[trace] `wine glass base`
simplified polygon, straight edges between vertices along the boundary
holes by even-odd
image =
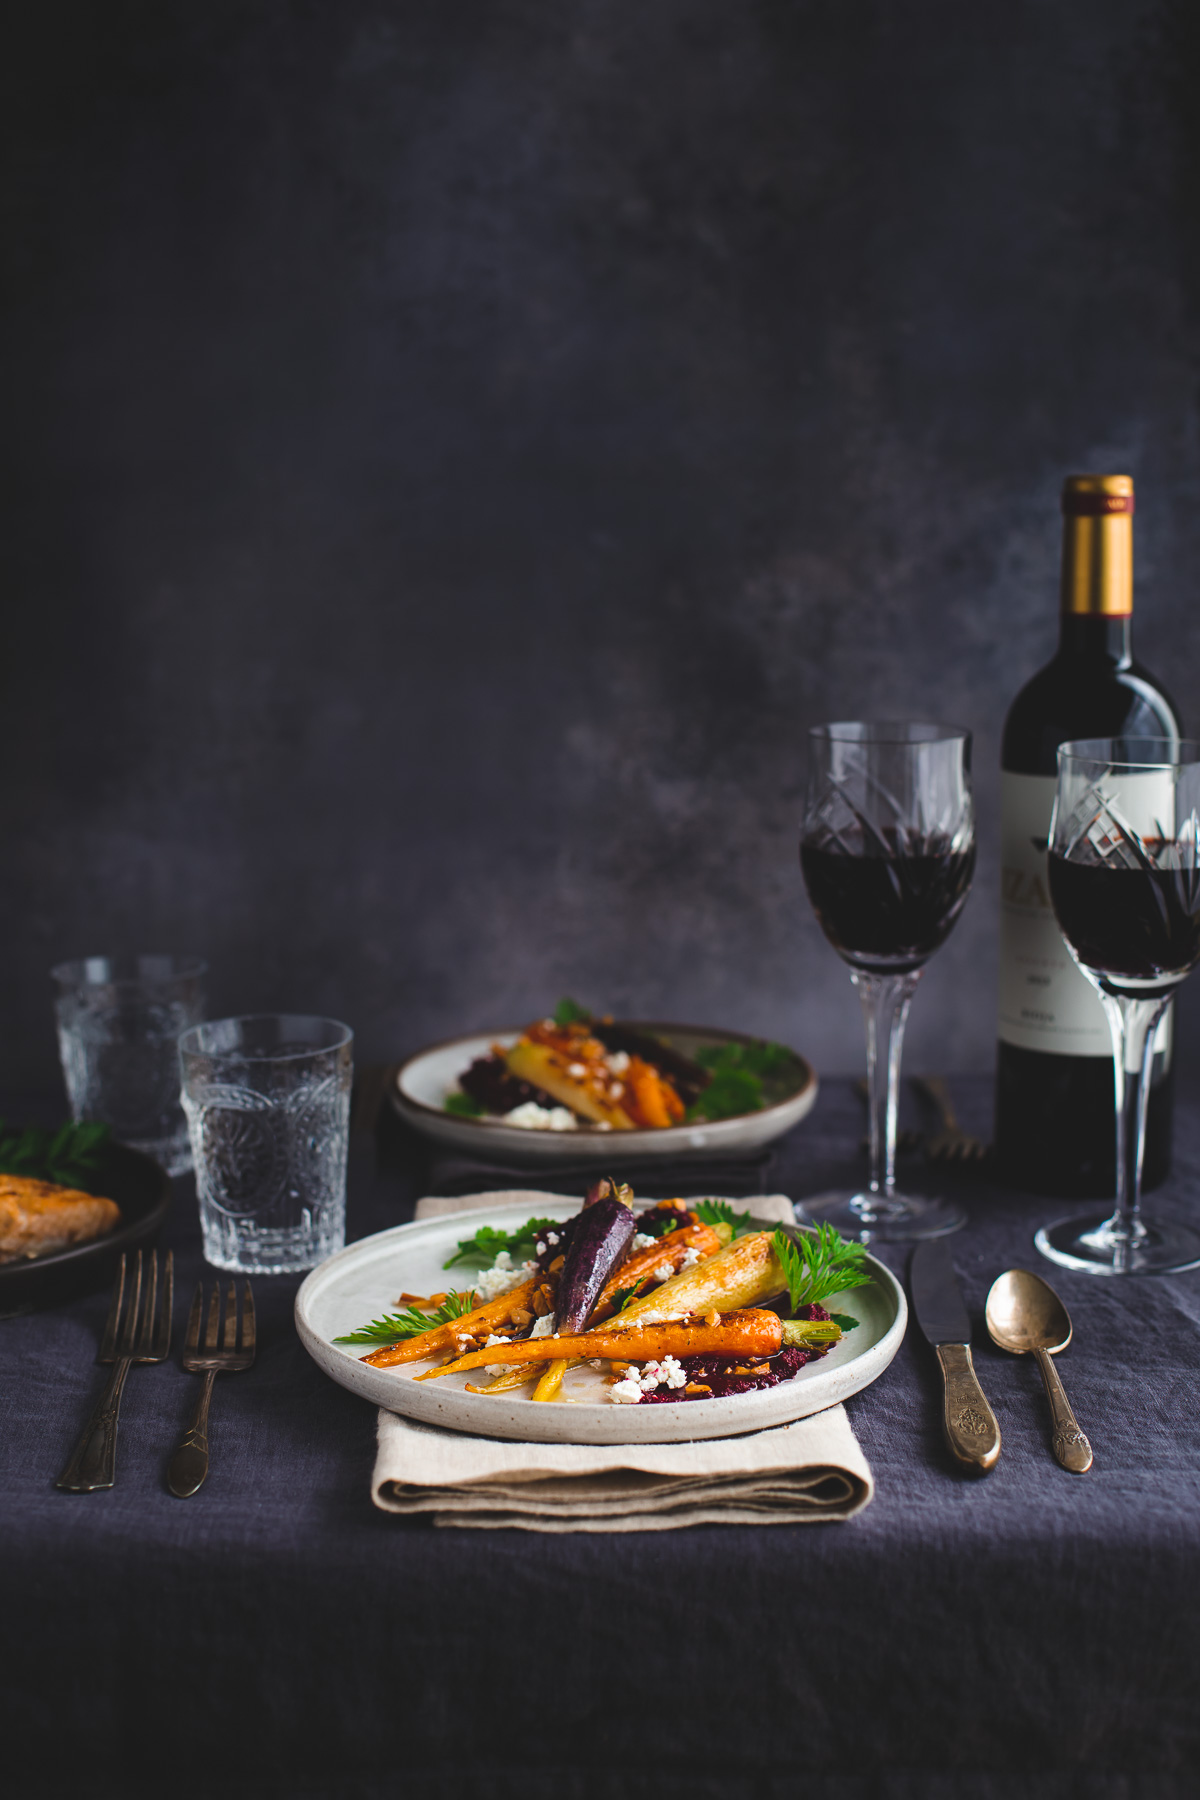
[[[910,1242],[951,1234],[966,1224],[967,1216],[963,1207],[954,1202],[893,1193],[887,1200],[865,1191],[844,1190],[808,1197],[796,1204],[797,1221],[802,1224],[831,1223],[844,1237],[864,1242]]]
[[[1161,1221],[1140,1221],[1135,1237],[1119,1236],[1111,1228],[1111,1214],[1063,1219],[1038,1229],[1034,1239],[1035,1248],[1046,1258],[1072,1270],[1110,1276],[1156,1275],[1180,1272],[1200,1266],[1200,1233],[1185,1225]]]

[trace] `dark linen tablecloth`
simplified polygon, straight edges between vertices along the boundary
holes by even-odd
[[[179,1364],[133,1371],[125,1394],[117,1487],[91,1496],[63,1496],[52,1485],[95,1395],[104,1295],[0,1324],[0,1781],[11,1796],[158,1794],[341,1800],[465,1791],[495,1800],[791,1798],[813,1786],[842,1800],[949,1800],[949,1796],[1174,1800],[1200,1791],[1200,1275],[1124,1284],[1048,1270],[1074,1316],[1076,1340],[1061,1363],[1068,1391],[1096,1452],[1094,1472],[1073,1478],[1053,1463],[1037,1368],[988,1347],[980,1316],[988,1283],[1005,1265],[1037,1263],[1031,1232],[1056,1207],[963,1175],[938,1182],[968,1198],[973,1222],[953,1243],[976,1329],[976,1365],[1003,1427],[1004,1455],[987,1479],[958,1476],[941,1444],[935,1365],[915,1328],[889,1372],[848,1408],[877,1480],[876,1502],[852,1524],[588,1537],[440,1531],[382,1516],[369,1502],[375,1411],[325,1379],[301,1350],[290,1322],[296,1279],[258,1281],[261,1351],[254,1371],[218,1383],[212,1418],[212,1473],[200,1496],[181,1503],[164,1490],[164,1463],[195,1395]],[[782,1145],[775,1183],[798,1195],[852,1177],[863,1120],[849,1083],[828,1082],[813,1115]],[[392,1132],[381,1148],[360,1136],[352,1154],[350,1234],[355,1237],[407,1218],[422,1181],[414,1146]],[[1181,1098],[1172,1204],[1200,1206],[1200,1104]],[[169,1231],[180,1265],[178,1324],[201,1266],[190,1183],[181,1182]],[[966,1079],[954,1085],[967,1125],[988,1129],[988,1084]],[[928,1186],[931,1172],[916,1160],[904,1172]]]

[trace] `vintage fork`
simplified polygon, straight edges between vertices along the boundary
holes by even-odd
[[[200,1343],[201,1322],[204,1312],[203,1281],[198,1284],[189,1314],[182,1363],[186,1371],[203,1374],[204,1382],[187,1432],[174,1452],[167,1471],[168,1487],[178,1497],[189,1497],[200,1489],[208,1473],[208,1450],[207,1427],[209,1408],[216,1375],[221,1372],[239,1372],[250,1367],[255,1357],[255,1316],[253,1296],[249,1281],[245,1282],[240,1331],[235,1281],[229,1281],[222,1330],[220,1284],[214,1284],[207,1314],[203,1347]]]
[[[169,1355],[173,1301],[173,1252],[166,1252],[160,1290],[158,1252],[148,1252],[143,1264],[143,1251],[137,1251],[131,1263],[126,1253],[121,1255],[97,1362],[113,1365],[112,1374],[56,1486],[66,1491],[89,1492],[113,1486],[115,1478],[115,1454],[120,1404],[126,1378],[131,1364],[161,1362]]]
[[[965,1162],[981,1160],[989,1156],[989,1145],[961,1129],[945,1082],[939,1076],[915,1077],[915,1085],[932,1103],[939,1113],[941,1128],[926,1141],[926,1155],[932,1161],[960,1161]]]

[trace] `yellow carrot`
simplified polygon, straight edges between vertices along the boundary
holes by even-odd
[[[757,1306],[787,1290],[787,1280],[773,1248],[773,1232],[760,1232],[744,1236],[701,1263],[683,1271],[631,1303],[612,1319],[609,1328],[615,1331],[637,1326],[646,1312],[662,1318],[688,1313],[718,1311]]]
[[[556,1358],[542,1374],[532,1396],[534,1401],[545,1402],[557,1399],[565,1374],[577,1359]]]
[[[518,1389],[537,1377],[541,1369],[541,1365],[536,1363],[522,1363],[508,1368],[486,1386],[475,1386],[467,1383],[467,1391],[482,1394],[491,1395]]]

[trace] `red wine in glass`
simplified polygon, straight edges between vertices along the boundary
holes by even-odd
[[[799,1216],[829,1220],[842,1232],[861,1238],[902,1241],[942,1235],[963,1225],[966,1213],[956,1203],[901,1194],[894,1187],[895,1135],[901,1047],[908,1010],[924,964],[945,940],[966,902],[976,859],[970,774],[970,734],[957,727],[923,722],[850,722],[814,727],[810,733],[809,783],[799,857],[808,894],[824,934],[846,963],[862,1003],[866,1028],[869,1111],[869,1176],[865,1189],[806,1198]]]
[[[1102,863],[1074,862],[1051,850],[1048,860],[1050,893],[1060,927],[1075,956],[1106,992],[1140,998],[1151,996],[1159,985],[1169,994],[1200,961],[1200,878],[1194,870],[1160,866],[1160,859],[1170,859],[1172,847],[1150,838],[1143,845],[1150,861],[1147,867],[1109,869]]]
[[[1109,1216],[1058,1220],[1037,1230],[1034,1243],[1042,1254],[1070,1269],[1119,1276],[1177,1272],[1200,1265],[1200,1233],[1184,1218],[1144,1218],[1141,1205],[1142,1164],[1155,1031],[1176,989],[1200,960],[1200,744],[1174,738],[1128,736],[1071,741],[1059,746],[1057,787],[1047,863],[1050,899],[1070,955],[1100,995],[1112,1038],[1117,1180],[1116,1206]]]
[[[877,846],[847,849],[815,838],[801,843],[800,861],[809,897],[825,935],[842,956],[855,967],[881,974],[908,972],[921,967],[948,936],[968,897],[975,865],[975,843],[964,850],[952,849],[945,837],[921,838],[892,832],[887,838],[890,855]]]

